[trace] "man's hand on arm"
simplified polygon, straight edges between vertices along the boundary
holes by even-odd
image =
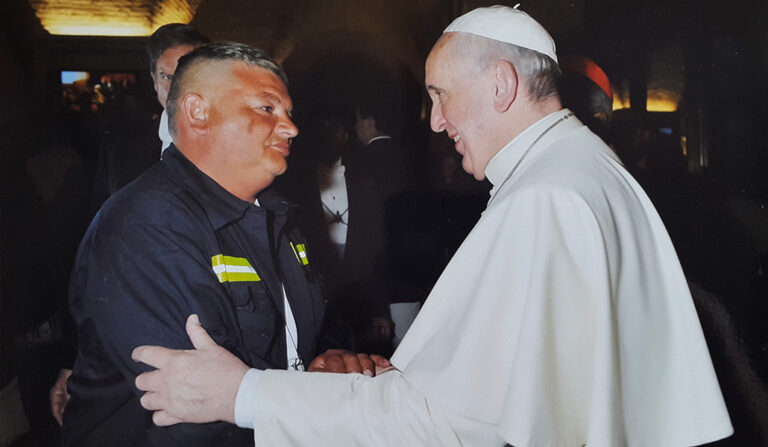
[[[222,421],[234,423],[235,401],[241,381],[249,368],[233,354],[218,345],[201,326],[197,315],[190,315],[186,323],[186,329],[195,350],[173,350],[157,346],[140,346],[133,351],[132,357],[135,361],[142,362],[158,369],[138,375],[135,382],[138,389],[146,392],[141,399],[142,406],[149,410],[154,410],[153,419],[156,425],[165,426],[182,422],[199,423]]]
[[[184,422],[191,423],[204,423],[218,421],[235,422],[235,404],[240,385],[249,368],[241,360],[217,344],[201,326],[197,315],[190,315],[186,323],[186,329],[195,350],[175,350],[157,346],[139,346],[132,353],[132,359],[158,369],[137,375],[135,386],[146,393],[140,399],[143,408],[154,411],[153,420],[158,426],[166,426]],[[390,362],[382,356],[352,353],[348,351],[331,349],[316,358],[309,367],[310,372],[360,373],[370,376],[392,369]]]
[[[329,349],[324,353],[316,357],[309,366],[308,372],[354,373],[360,373],[372,377],[379,373],[383,372],[392,366],[386,358],[379,355],[373,354],[353,353],[349,351],[334,349]]]

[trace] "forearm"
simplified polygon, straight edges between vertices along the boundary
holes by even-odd
[[[247,418],[253,422],[255,445],[459,445],[458,441],[445,413],[441,408],[429,402],[420,392],[409,385],[398,371],[393,371],[374,378],[369,378],[359,374],[305,373],[267,370],[245,380],[254,379],[252,384],[243,383],[238,398],[238,422],[242,424],[243,408],[248,407]]]

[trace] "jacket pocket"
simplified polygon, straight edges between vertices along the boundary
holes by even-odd
[[[246,351],[259,357],[267,358],[270,351],[275,341],[275,334],[278,327],[278,314],[273,301],[267,289],[263,283],[238,284],[230,288],[230,300],[235,308],[239,327],[242,333],[243,342]]]

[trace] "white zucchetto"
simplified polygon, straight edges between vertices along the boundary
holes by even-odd
[[[537,22],[526,13],[517,9],[499,5],[489,7],[477,8],[457,18],[445,29],[443,33],[454,32],[463,32],[507,43],[538,52],[547,56],[557,62],[555,43],[547,31]]]

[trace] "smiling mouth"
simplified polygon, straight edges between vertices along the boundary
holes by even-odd
[[[461,140],[461,136],[457,134],[458,135],[456,135],[451,139],[455,142],[453,143],[457,143]]]
[[[283,155],[284,157],[288,157],[290,154],[290,143],[278,143],[273,145],[271,146]]]

